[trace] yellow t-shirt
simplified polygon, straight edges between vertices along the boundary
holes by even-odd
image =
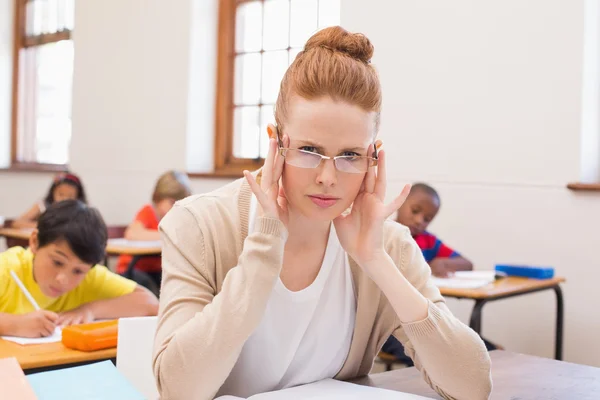
[[[0,254],[0,313],[23,314],[34,311],[34,307],[30,303],[10,274],[11,270],[15,272],[41,308],[47,310],[59,313],[74,309],[86,303],[98,300],[113,298],[132,293],[136,287],[136,283],[109,271],[106,267],[98,265],[93,267],[78,286],[73,290],[59,297],[54,298],[44,295],[34,279],[33,272],[33,256],[32,252],[21,247],[14,247]]]

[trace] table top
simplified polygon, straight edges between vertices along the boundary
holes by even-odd
[[[0,228],[0,237],[5,237],[15,239],[28,240],[30,236],[33,229],[27,229],[7,228]]]
[[[161,255],[161,246],[160,241],[131,241],[121,238],[108,240],[106,251],[108,255],[119,255],[123,254],[128,255],[139,255],[143,256],[150,255]],[[2,228],[0,231],[0,237],[5,237],[13,239],[28,240],[33,229]]]
[[[600,399],[600,368],[581,365],[532,356],[504,351],[491,351],[490,355],[492,360],[492,368],[493,390],[491,400],[517,399],[521,400],[534,399],[573,400],[593,400]],[[393,390],[419,395],[436,399],[442,399],[425,382],[415,367],[375,374],[353,380],[353,383]]]
[[[131,241],[121,238],[116,239],[109,239],[107,245],[106,252],[110,255],[122,255],[120,254],[129,255],[161,255],[162,250],[160,241]]]
[[[23,370],[71,364],[76,363],[115,358],[117,352],[116,348],[105,349],[91,352],[84,352],[66,348],[61,342],[30,345],[22,345],[12,342],[0,339],[0,358],[15,357]]]
[[[491,299],[511,295],[522,294],[546,288],[550,288],[555,286],[560,283],[565,282],[565,278],[561,277],[557,277],[550,279],[536,279],[516,277],[507,277],[498,279],[494,282],[482,287],[473,289],[447,288],[440,288],[440,291],[443,296],[460,298],[477,299]]]

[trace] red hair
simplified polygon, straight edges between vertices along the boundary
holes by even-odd
[[[378,131],[382,99],[380,82],[377,72],[371,64],[374,48],[368,38],[362,34],[349,32],[338,26],[333,26],[322,30],[313,35],[307,42],[303,50],[297,56],[286,72],[282,80],[279,94],[275,107],[275,118],[278,126],[283,127],[288,111],[289,100],[295,95],[310,100],[328,96],[337,101],[341,101],[358,106],[366,111],[375,113],[375,132]]]

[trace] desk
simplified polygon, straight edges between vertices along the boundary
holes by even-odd
[[[490,355],[492,362],[493,391],[491,396],[491,400],[505,400],[509,399],[530,400],[550,399],[557,400],[595,400],[600,399],[600,368],[591,367],[543,358],[503,351],[491,351]],[[415,367],[370,375],[366,377],[356,379],[351,382],[363,385],[395,390],[437,399],[442,399],[425,382]]]
[[[106,349],[90,352],[84,352],[66,348],[61,342],[31,345],[21,345],[0,339],[0,358],[15,357],[23,370],[27,373],[37,372],[41,370],[60,368],[102,360],[112,359],[116,358],[117,351],[116,348]]]
[[[133,272],[136,264],[140,258],[154,256],[160,256],[162,251],[161,245],[160,241],[131,241],[119,238],[120,239],[109,239],[107,244],[106,253],[109,255],[131,255],[132,257],[124,276],[130,279],[133,277]]]
[[[470,327],[478,333],[481,334],[481,316],[483,306],[488,302],[546,290],[552,290],[555,292],[557,301],[556,306],[555,355],[556,360],[562,360],[563,342],[563,332],[564,310],[563,295],[560,287],[560,283],[565,282],[565,278],[559,277],[543,280],[515,277],[507,277],[499,279],[488,285],[479,288],[473,289],[440,288],[441,294],[446,297],[451,297],[461,299],[473,299],[475,303],[470,319]]]

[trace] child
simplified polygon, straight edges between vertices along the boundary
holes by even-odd
[[[175,202],[191,195],[189,179],[185,173],[177,171],[169,171],[160,176],[156,184],[152,198],[152,204],[147,204],[138,211],[134,221],[130,224],[125,232],[125,238],[129,240],[160,240],[160,235],[158,231],[158,225],[160,221],[173,206]],[[161,261],[160,257],[147,257],[139,260],[135,267],[138,270],[145,272],[151,279],[153,283],[160,287],[161,277]],[[120,275],[125,273],[133,256],[123,255],[118,260],[117,271]]]
[[[107,228],[98,211],[77,200],[65,200],[50,207],[39,218],[38,227],[31,235],[28,249],[14,247],[0,254],[0,335],[28,337],[43,337],[53,334],[55,327],[89,322],[99,319],[109,319],[122,317],[156,315],[158,310],[158,300],[148,290],[131,281],[111,272],[105,266],[95,265],[104,258],[107,239]],[[41,310],[37,311],[11,275],[11,271],[15,273],[27,289]]]
[[[446,245],[434,235],[426,231],[428,226],[438,213],[440,206],[440,198],[437,192],[429,185],[422,183],[416,183],[412,188],[408,197],[405,202],[398,211],[397,222],[409,228],[414,239],[421,249],[426,260],[431,268],[433,275],[440,277],[446,277],[457,271],[473,270],[473,264],[468,260]]]
[[[424,258],[430,266],[433,275],[440,277],[447,277],[457,271],[473,270],[473,264],[467,259],[446,245],[434,235],[425,230],[438,213],[440,206],[440,197],[435,189],[425,183],[417,183],[412,186],[409,196],[398,211],[397,222],[409,228],[412,236],[422,251]],[[401,362],[409,366],[414,365],[412,360],[405,355],[403,345],[391,335],[384,345],[382,351],[393,355]],[[495,345],[483,339],[488,350],[497,349]]]
[[[71,173],[59,173],[54,179],[45,198],[34,204],[31,208],[12,223],[13,228],[35,228],[39,217],[48,207],[55,203],[69,199],[76,199],[87,204],[84,188],[79,177]]]

